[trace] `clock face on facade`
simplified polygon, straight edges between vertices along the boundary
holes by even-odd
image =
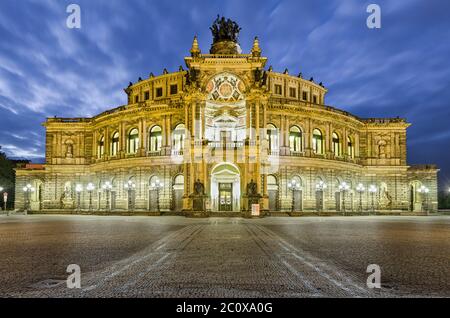
[[[206,89],[208,93],[208,99],[216,101],[222,101],[226,102],[244,100],[243,92],[245,91],[245,87],[242,81],[235,76],[231,74],[227,73],[223,73],[216,76],[207,84]]]

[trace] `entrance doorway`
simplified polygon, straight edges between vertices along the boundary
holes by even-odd
[[[279,190],[278,183],[276,177],[272,175],[268,175],[267,178],[267,185],[269,200],[269,210],[272,211],[279,211],[278,206],[279,206],[278,202]]]
[[[233,184],[231,183],[219,183],[219,211],[232,211],[233,208],[232,205],[233,200],[231,199],[233,198],[232,193]]]
[[[30,183],[32,184],[32,185],[35,189],[35,191],[30,194],[30,206],[31,210],[35,211],[39,211],[42,209],[43,195],[43,183],[41,180],[37,179]]]
[[[341,192],[339,191],[337,192],[335,192],[335,208],[337,212],[340,212],[341,210]]]
[[[410,196],[409,194],[410,200],[409,205],[410,211],[415,212],[419,212],[423,210],[423,206],[424,202],[423,198],[419,192],[418,191],[422,185],[422,183],[418,181],[413,181],[410,185]]]
[[[184,184],[184,177],[181,173],[174,178],[173,191],[172,211],[181,212],[183,207]]]
[[[241,196],[240,174],[239,169],[233,163],[221,163],[212,169],[211,176],[210,192],[211,194],[211,211],[216,212],[222,211],[227,212],[236,212],[240,211],[240,194]]]

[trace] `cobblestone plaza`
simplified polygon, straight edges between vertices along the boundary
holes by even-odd
[[[450,297],[449,265],[450,245],[450,219],[446,217],[343,217],[267,218],[261,219],[223,218],[193,219],[180,217],[48,216],[0,216],[0,296],[5,297],[279,297]],[[66,289],[67,269],[68,264],[78,264],[81,269],[81,289]],[[381,289],[368,289],[366,283],[369,274],[365,272],[369,264],[378,264],[381,270]]]

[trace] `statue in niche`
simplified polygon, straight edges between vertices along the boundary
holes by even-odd
[[[261,70],[258,68],[254,71],[254,75],[255,81],[256,83],[260,83],[261,82],[262,74]]]
[[[384,185],[381,187],[380,196],[380,205],[382,208],[391,209],[392,209],[392,205],[393,201],[392,197],[388,191],[386,185]]]
[[[185,78],[186,76],[186,84],[189,85],[193,84],[192,85],[196,86],[197,83],[199,79],[199,75],[197,70],[193,69],[191,69],[186,73]]]
[[[66,182],[64,186],[64,190],[61,195],[60,198],[60,205],[62,209],[69,209],[74,207],[74,200],[72,191],[72,187],[70,182]]]
[[[194,184],[194,194],[197,195],[202,195],[206,194],[204,192],[204,186],[202,182],[198,179],[197,180]]]
[[[267,86],[267,83],[268,75],[266,71],[264,71],[262,75],[261,82],[261,83],[263,86]]]
[[[66,158],[72,158],[73,156],[73,144],[71,143],[67,143],[66,148]]]
[[[380,140],[378,144],[378,157],[383,159],[386,158],[386,141],[384,140]]]
[[[247,195],[250,196],[256,196],[257,194],[257,184],[253,181],[255,180],[251,179],[247,186]]]
[[[71,185],[68,181],[68,183],[66,183],[64,189],[63,198],[66,200],[72,200],[72,190]]]

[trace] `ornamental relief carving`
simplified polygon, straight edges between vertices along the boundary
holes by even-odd
[[[325,129],[329,124],[329,122],[315,119],[311,120],[311,126],[313,129],[318,127],[315,126],[319,126],[323,128],[320,129]]]

